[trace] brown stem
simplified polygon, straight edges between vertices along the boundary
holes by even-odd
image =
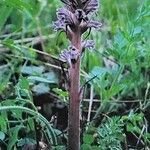
[[[70,69],[70,97],[69,114],[68,132],[68,150],[80,150],[80,97],[79,93],[80,79],[80,57],[75,64],[72,64],[72,67]],[[81,38],[80,34],[77,33],[73,36],[72,41],[72,45],[73,45],[79,50],[81,50]]]

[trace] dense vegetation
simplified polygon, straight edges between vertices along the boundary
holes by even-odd
[[[59,59],[59,55],[68,45],[65,33],[56,33],[53,28],[53,22],[56,21],[56,10],[63,4],[58,0],[0,0],[0,9],[1,13],[0,20],[0,149],[14,150],[55,149],[66,149],[67,141],[68,101],[69,102],[68,92],[65,85],[65,73],[67,66],[63,69]],[[84,89],[81,105],[81,150],[126,150],[131,149],[135,150],[150,149],[150,50],[150,0],[101,0],[99,10],[95,16],[96,20],[101,21],[103,25],[99,31],[93,30],[89,31],[91,35],[85,34],[85,38],[92,39],[96,42],[95,50],[84,52],[81,65],[81,83]]]

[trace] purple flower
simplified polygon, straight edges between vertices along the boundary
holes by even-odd
[[[57,30],[62,30],[66,31],[66,29],[68,25],[73,26],[75,25],[76,19],[73,13],[68,10],[65,8],[61,8],[57,10],[57,16],[58,20],[54,23],[54,29]]]
[[[85,49],[83,48],[93,49],[95,45],[94,41],[92,40],[85,40],[87,41],[83,41],[82,44],[82,48]]]
[[[57,10],[57,16],[58,20],[54,23],[54,28],[56,31],[61,30],[65,31],[69,37],[72,33],[72,32],[76,32],[76,30],[81,21],[80,18],[79,19],[76,13],[73,13],[65,8],[61,8]],[[71,37],[70,38],[71,40]]]
[[[68,51],[68,50],[65,49],[62,53],[61,51],[61,55],[60,53],[59,57],[62,61],[67,62],[68,60],[68,58],[70,58]]]
[[[60,55],[60,59],[65,62],[67,62],[71,67],[71,64],[77,60],[79,56],[79,51],[73,46],[69,46],[68,51],[66,48]]]
[[[64,22],[60,21],[62,20],[56,20],[58,21],[54,22],[53,27],[54,25],[54,28],[56,31],[61,30],[65,31],[65,27],[66,29]]]
[[[85,3],[84,7],[83,8],[84,12],[87,14],[97,11],[99,7],[98,0],[87,0]]]
[[[60,22],[64,22],[64,23],[69,25],[70,24],[74,24],[75,23],[74,20],[75,22],[74,14],[65,8],[61,8],[57,10],[57,16],[58,20],[62,21]]]
[[[102,23],[100,23],[100,22],[91,20],[91,21],[88,22],[87,27],[90,28],[100,29],[101,25],[102,27]]]

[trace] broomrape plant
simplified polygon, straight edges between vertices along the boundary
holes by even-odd
[[[103,25],[99,22],[91,19],[92,14],[98,10],[99,6],[98,0],[60,0],[64,3],[65,7],[57,9],[57,16],[58,20],[54,23],[54,29],[57,31],[64,31],[66,34],[70,42],[70,46],[66,49],[60,54],[60,59],[65,62],[69,65],[69,74],[68,79],[69,95],[70,99],[69,108],[69,113],[68,134],[68,150],[79,150],[80,148],[80,99],[81,95],[80,88],[80,62],[81,56],[85,49],[85,48],[89,48],[90,49],[94,48],[94,41],[90,40],[85,40],[81,37],[85,32],[92,28],[98,29]]]

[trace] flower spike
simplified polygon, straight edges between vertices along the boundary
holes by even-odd
[[[97,21],[95,21],[91,19],[91,15],[98,10],[99,5],[98,2],[100,0],[62,0],[60,1],[64,3],[65,7],[57,10],[57,18],[58,20],[54,23],[54,27],[56,31],[61,30],[66,32],[67,37],[71,43],[71,45],[60,54],[60,59],[65,62],[69,64],[68,73],[68,88],[70,99],[69,103],[68,124],[68,150],[80,150],[80,111],[79,113],[80,107],[81,98],[80,85],[80,70],[81,56],[86,48],[89,49],[93,49],[94,47],[94,42],[91,40],[83,40],[83,36],[82,36],[87,30],[91,31],[91,28],[99,29],[103,25]]]

